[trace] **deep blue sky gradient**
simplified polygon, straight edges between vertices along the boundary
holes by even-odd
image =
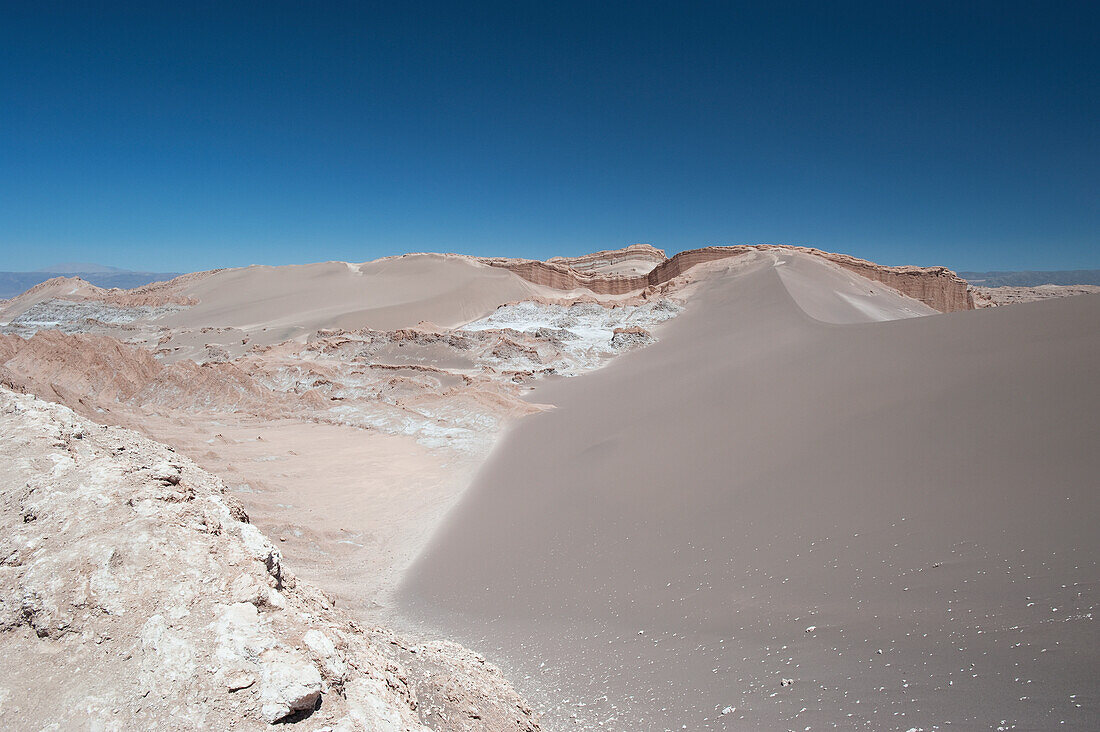
[[[73,260],[160,271],[342,259],[356,261],[409,251],[456,251],[479,254],[545,257],[648,242],[672,252],[705,245],[768,242],[816,246],[892,264],[944,264],[960,270],[1100,268],[1100,11],[1097,3],[939,2],[807,3],[268,3],[0,4],[0,270],[22,270]]]

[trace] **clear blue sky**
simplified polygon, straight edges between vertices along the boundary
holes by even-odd
[[[1100,11],[1096,2],[635,3],[564,2],[376,3],[193,2],[169,4],[0,3],[0,270],[22,270],[74,259],[158,271],[340,259],[358,261],[401,252],[426,250],[541,257],[647,242],[672,252],[710,244],[771,242],[817,246],[892,264],[944,264],[959,269],[1100,268]]]

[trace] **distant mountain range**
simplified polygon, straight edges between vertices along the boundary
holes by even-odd
[[[1064,285],[1100,285],[1100,270],[1071,270],[1067,271],[1011,271],[967,272],[961,271],[957,274],[972,285],[986,287],[1000,287],[1004,286],[1031,287],[1045,284]]]
[[[100,287],[129,289],[153,282],[175,278],[179,273],[138,272],[92,263],[62,263],[42,270],[30,272],[0,272],[0,300],[13,297],[42,282],[58,276],[77,277]]]

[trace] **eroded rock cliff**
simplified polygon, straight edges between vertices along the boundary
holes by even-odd
[[[719,246],[684,251],[662,261],[645,274],[610,274],[587,267],[577,268],[572,262],[589,264],[587,257],[571,259],[557,258],[546,261],[507,259],[482,259],[490,265],[505,268],[535,284],[562,290],[587,289],[598,294],[625,295],[660,287],[699,264],[739,256],[756,251],[782,250],[800,252],[819,257],[869,279],[880,282],[941,312],[974,309],[966,282],[946,267],[886,266],[842,254],[836,254],[810,248],[766,245]],[[627,258],[630,254],[629,248],[616,252],[600,252],[601,261],[610,261],[614,253]],[[661,251],[649,247],[646,253],[650,256]]]

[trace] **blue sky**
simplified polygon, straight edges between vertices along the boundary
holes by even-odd
[[[944,264],[960,270],[1100,268],[1100,69],[1097,3],[783,3],[268,3],[181,4],[5,3],[0,31],[0,270],[23,270],[75,259],[159,272],[339,259],[359,261],[410,250],[541,257],[647,242],[672,252],[706,245],[767,242],[816,246],[892,264]]]

